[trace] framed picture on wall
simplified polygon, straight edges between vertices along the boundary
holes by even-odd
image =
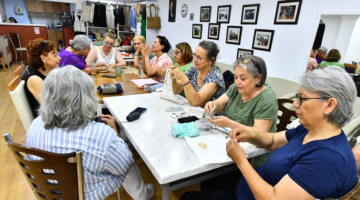
[[[299,18],[302,1],[303,0],[292,0],[288,1],[278,1],[275,15],[274,24],[297,24]]]
[[[226,39],[226,43],[231,44],[235,44],[240,45],[242,30],[242,26],[228,26],[227,29]]]
[[[176,0],[169,0],[169,7],[168,22],[175,22],[176,16]]]
[[[269,51],[270,53],[271,49],[274,35],[274,30],[256,29],[255,28],[254,35],[252,49],[262,50],[265,51]]]
[[[237,55],[236,59],[242,58],[244,56],[249,55],[253,55],[254,50],[244,49],[238,48],[237,51]]]
[[[249,5],[243,5],[242,11],[241,24],[257,24],[259,11],[260,5],[261,4],[253,4]]]
[[[200,8],[200,22],[210,22],[211,10],[211,6],[204,6]]]
[[[219,40],[220,28],[220,24],[216,23],[209,23],[208,38],[209,39]]]
[[[231,9],[231,5],[221,5],[223,6],[218,6],[217,15],[217,23],[229,23],[230,19]]]
[[[201,39],[202,31],[202,24],[193,24],[192,29],[192,38],[199,39]]]

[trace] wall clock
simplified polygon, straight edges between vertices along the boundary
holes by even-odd
[[[185,18],[188,12],[188,8],[187,4],[183,4],[181,8],[181,14],[183,18]]]
[[[18,4],[14,6],[14,13],[17,15],[24,15],[24,11],[22,6],[19,4]]]

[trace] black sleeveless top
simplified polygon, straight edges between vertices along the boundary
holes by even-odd
[[[40,105],[36,99],[33,95],[29,90],[27,86],[27,82],[30,77],[35,75],[39,77],[44,80],[47,77],[37,70],[33,70],[35,71],[32,71],[26,80],[25,83],[24,87],[25,93],[29,102],[32,112],[35,119],[38,115],[38,113],[37,112],[40,106]]]

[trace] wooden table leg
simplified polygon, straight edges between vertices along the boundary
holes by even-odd
[[[6,70],[6,68],[5,63],[3,57],[1,57],[1,61],[4,69],[5,72]]]

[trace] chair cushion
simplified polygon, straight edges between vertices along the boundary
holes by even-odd
[[[25,81],[23,79],[14,91],[10,91],[10,95],[17,111],[19,115],[24,127],[27,133],[29,127],[32,122],[34,118],[32,113],[31,108],[26,96],[24,88]]]
[[[14,50],[19,51],[26,51],[28,50],[24,47],[20,47],[22,48],[17,48]]]

